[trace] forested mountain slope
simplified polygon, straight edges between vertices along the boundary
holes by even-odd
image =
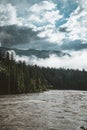
[[[70,70],[50,68],[42,68],[35,65],[34,66],[26,65],[25,62],[15,62],[13,56],[13,54],[10,55],[7,51],[7,53],[2,53],[4,52],[0,51],[0,94],[10,94],[23,93],[36,92],[43,91],[49,89],[64,89],[81,90],[87,90],[87,73],[85,70],[81,71],[77,70]]]

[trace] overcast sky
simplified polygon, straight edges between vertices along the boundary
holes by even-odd
[[[85,54],[85,56],[83,53],[85,49],[85,52],[86,52],[87,44],[87,0],[0,0],[0,46],[11,47],[26,49],[31,48],[40,50],[43,49],[59,50],[64,51],[68,51],[70,54],[73,50],[72,56],[74,53],[76,57],[79,53],[77,52],[81,52],[82,56],[83,56],[87,57],[86,53]],[[78,56],[77,60],[80,57]],[[84,62],[83,65],[84,67]],[[85,65],[86,67],[86,62]]]

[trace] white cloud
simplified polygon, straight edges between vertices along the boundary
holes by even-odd
[[[81,8],[82,9],[86,10],[87,12],[87,0],[78,0],[79,4],[79,5]]]
[[[21,25],[20,19],[17,18],[17,11],[15,7],[9,3],[10,4],[2,5],[4,4],[0,4],[0,26],[11,25],[18,24],[16,25]]]
[[[78,4],[79,4],[77,9],[72,13],[66,24],[65,24],[61,27],[67,27],[67,31],[70,33],[68,33],[66,38],[72,41],[74,40],[78,40],[76,39],[83,41],[85,43],[87,43],[87,1],[85,0],[79,0]]]
[[[65,34],[56,30],[55,31],[55,27],[48,26],[44,28],[45,29],[41,31],[38,35],[38,36],[42,38],[46,38],[47,41],[51,43],[58,43],[56,44],[61,45],[63,41],[64,37],[65,39]]]
[[[39,4],[35,4],[30,8],[30,12],[31,11],[35,13],[38,13],[44,10],[50,11],[56,8],[56,4],[55,4],[50,1],[51,2],[45,1],[40,2]]]
[[[45,1],[41,1],[43,2],[39,2],[39,3],[32,6],[28,11],[32,13],[29,15],[29,16],[27,20],[29,21],[27,22],[34,24],[32,25],[36,25],[38,31],[38,27],[42,27],[43,29],[43,26],[51,25],[55,25],[55,22],[63,17],[64,16],[60,15],[60,13],[56,7],[57,5],[51,2]]]
[[[62,18],[64,17],[60,14],[60,13],[56,6],[57,6],[57,5],[51,2],[45,1],[41,1],[43,2],[39,2],[39,3],[32,6],[29,11],[32,11],[32,14],[29,16],[28,21],[30,23],[30,27],[35,31],[40,31],[40,34],[39,32],[38,37],[47,39],[48,41],[60,43],[60,41],[64,38],[64,34],[58,32],[55,26],[56,21],[58,21]]]
[[[79,70],[86,69],[87,71],[87,62],[86,58],[87,56],[87,52],[86,51],[80,52],[81,51],[77,52],[73,52],[72,54],[72,57],[67,56],[59,57],[55,56],[57,55],[51,55],[50,58],[44,59],[36,59],[38,58],[32,60],[33,64],[36,64],[40,66],[48,67],[59,68],[63,68],[68,69],[66,68],[73,69],[81,69]]]
[[[41,11],[39,13],[41,14],[38,14],[34,13],[36,14],[32,13],[32,15],[30,15],[29,19],[28,17],[28,21],[34,23],[34,22],[39,24],[37,25],[39,26],[43,25],[42,26],[45,24],[53,24],[54,25],[57,19],[58,20],[62,18],[62,15],[60,15],[58,10],[54,10],[56,11],[52,10],[50,12],[48,11],[43,10],[42,14]]]
[[[10,55],[13,54],[15,61],[17,62],[21,61],[22,62],[24,62],[25,60],[26,64],[29,63],[29,57],[25,56],[21,56],[17,55],[16,54],[14,50],[9,50],[11,51],[8,51]]]
[[[61,16],[59,11],[56,7],[56,4],[53,3],[52,2],[51,3],[49,2],[45,2],[43,5],[45,6],[42,6],[43,1],[37,4],[35,4],[32,8],[31,6],[32,12],[34,12],[33,16],[31,16],[30,20],[32,24],[33,22],[33,21],[38,24],[38,26],[33,24],[32,27],[35,31],[36,30],[42,31],[37,35],[42,38],[46,38],[48,41],[52,43],[63,44],[64,38],[66,41],[70,41],[81,40],[83,44],[86,43],[87,43],[87,1],[85,0],[78,0],[77,3],[78,3],[78,7],[72,12],[69,18],[68,20],[67,18],[67,23],[66,23],[60,27],[64,27],[67,28],[67,32],[62,32],[58,31],[58,30],[55,26],[56,21],[57,21],[64,17],[62,15]],[[48,4],[52,5],[48,10],[47,11],[47,6]],[[48,25],[53,26],[52,28],[49,28]],[[67,0],[65,2],[66,4]],[[53,7],[53,4],[55,5]],[[34,11],[37,10],[36,12]],[[46,9],[45,7],[46,5]]]
[[[19,56],[15,54],[15,53],[14,51],[14,56],[17,62],[18,61],[24,61],[28,64],[35,65],[35,64],[42,67],[48,67],[59,68],[63,68],[68,69],[66,68],[72,69],[76,69],[83,70],[83,69],[87,70],[87,59],[86,61],[87,54],[87,50],[82,50],[84,51],[80,51],[74,52],[75,51],[71,52],[70,51],[71,56],[66,55],[61,57],[57,57],[59,56],[53,54],[49,56],[51,57],[45,59],[34,57],[36,56],[28,56],[30,57],[24,56]]]
[[[49,36],[49,37],[48,41],[54,43],[58,43],[60,46],[63,42],[64,37],[65,39],[65,34],[60,32],[56,32],[48,34]]]
[[[2,26],[7,24],[7,25],[11,24],[15,24],[16,22],[16,9],[14,7],[13,8],[11,4],[6,4],[8,5],[0,5],[0,25]]]

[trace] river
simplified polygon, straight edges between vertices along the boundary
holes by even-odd
[[[87,91],[70,91],[64,90],[66,91],[56,90],[50,90],[52,91],[48,91],[41,93],[28,94],[16,95],[8,95],[0,96],[0,130],[76,130],[87,129]]]

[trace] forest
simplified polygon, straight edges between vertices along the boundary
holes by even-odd
[[[77,70],[67,69],[67,70],[62,68],[58,69],[53,68],[49,68],[39,67],[35,65],[26,65],[26,63],[21,61],[17,62],[14,59],[13,53],[9,54],[9,52],[3,53],[5,52],[0,51],[0,94],[15,94],[26,93],[39,92],[52,89],[63,90],[87,90],[87,73],[84,69],[83,71]]]

